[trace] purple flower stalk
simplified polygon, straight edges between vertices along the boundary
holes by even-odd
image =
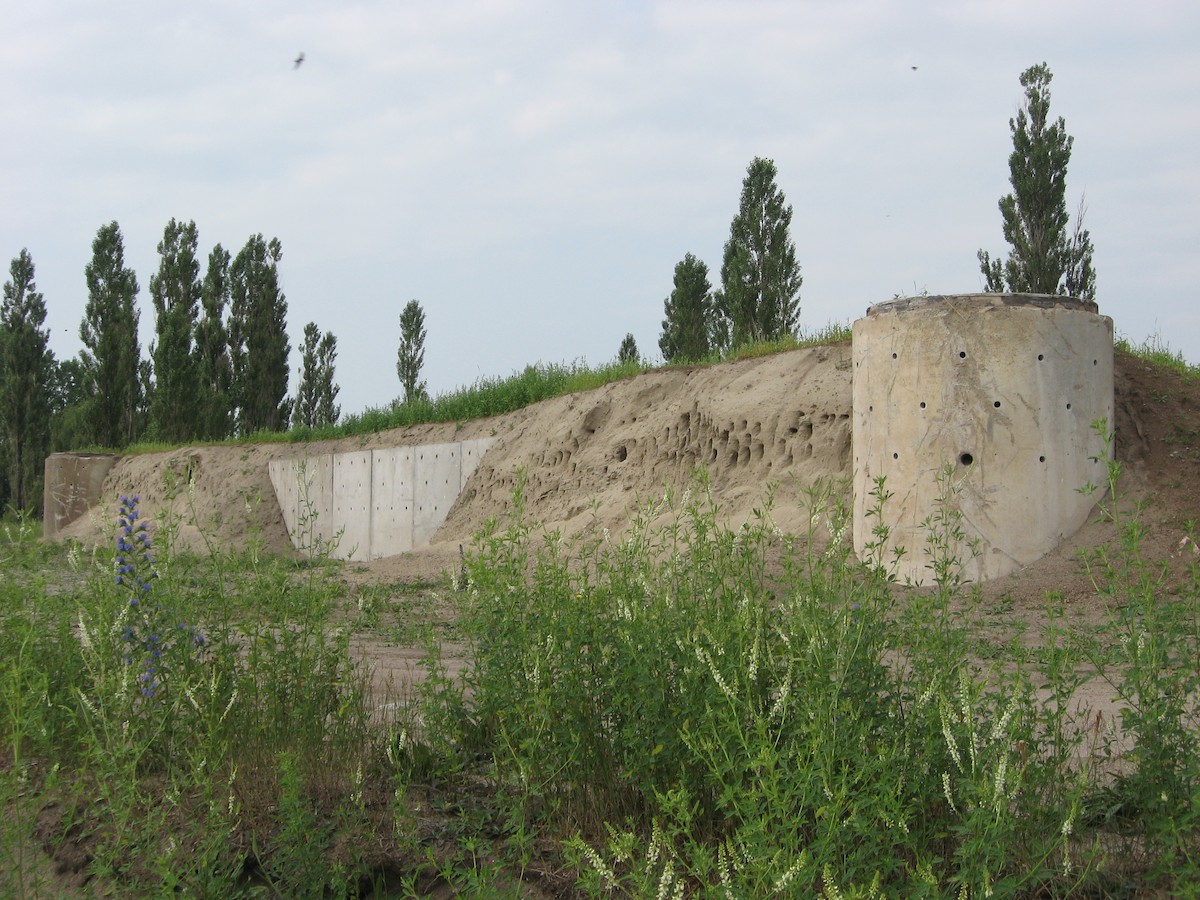
[[[154,699],[167,683],[171,660],[182,654],[190,652],[199,653],[204,645],[204,637],[195,626],[184,624],[170,626],[170,610],[152,600],[152,587],[159,574],[154,565],[153,543],[147,521],[141,517],[138,509],[139,497],[120,497],[116,540],[115,584],[128,593],[128,605],[131,622],[121,634],[126,646],[125,660],[127,664],[142,666],[137,680],[140,693],[148,700]],[[178,633],[180,640],[173,638]]]

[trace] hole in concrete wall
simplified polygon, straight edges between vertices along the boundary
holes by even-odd
[[[1066,405],[1066,409],[1069,410],[1072,408],[1072,405],[1069,401]]]
[[[995,408],[1000,408],[1001,406],[1001,401],[998,400],[993,402],[995,403],[993,404]]]
[[[1039,455],[1039,462],[1045,463],[1046,458],[1044,455],[1041,455],[1040,457]]]
[[[892,456],[894,460],[898,459],[898,453],[894,452]]]
[[[1096,366],[1098,365],[1098,360],[1094,359],[1093,361],[1093,365]]]
[[[1038,361],[1043,361],[1044,359],[1044,355],[1042,354],[1038,354],[1038,358],[1037,356]]]
[[[922,401],[920,402],[920,406],[921,410],[926,408],[926,402]]]
[[[873,405],[869,405],[868,410],[869,412],[873,412]]]
[[[898,353],[894,352],[892,354],[892,359],[897,359],[897,354]]]
[[[973,462],[973,455],[968,452],[960,453],[959,460],[960,464],[964,466],[970,466]]]
[[[615,453],[616,459],[619,461],[626,461],[628,453],[626,446],[622,445],[616,448]]]
[[[958,355],[960,359],[964,359],[968,356],[967,355],[965,351],[960,351]]]

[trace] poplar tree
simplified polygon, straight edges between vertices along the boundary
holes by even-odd
[[[622,365],[630,363],[635,363],[639,361],[640,356],[636,342],[632,333],[627,333],[622,341],[617,354],[617,362]]]
[[[704,358],[710,352],[714,310],[707,265],[688,252],[674,269],[674,289],[664,302],[664,317],[659,346],[665,361],[695,361]]]
[[[750,164],[743,182],[738,212],[731,223],[729,240],[725,243],[721,272],[722,288],[714,299],[720,321],[715,331],[722,348],[778,339],[796,333],[799,319],[799,292],[802,282],[801,271],[789,232],[793,211],[775,182],[777,171],[773,160],[757,157]]]
[[[229,275],[230,254],[218,243],[209,254],[201,291],[202,315],[196,323],[194,339],[197,362],[197,422],[196,437],[208,440],[222,440],[233,434],[232,370],[228,333],[225,321],[231,295]]]
[[[10,505],[18,510],[40,511],[44,464],[49,451],[50,423],[50,381],[55,362],[48,347],[49,331],[44,327],[46,312],[43,295],[36,290],[34,264],[27,250],[23,249],[10,265],[10,280],[3,285],[3,299],[0,305],[0,422],[3,426],[7,463],[7,475]]]
[[[316,323],[310,322],[305,326],[301,365],[298,373],[300,377],[299,386],[293,409],[292,425],[314,428],[335,423],[340,416],[340,408],[334,402],[340,388],[334,383],[334,370],[336,358],[336,337],[331,333],[322,334]]]
[[[237,431],[244,435],[261,430],[279,431],[285,428],[290,418],[291,403],[286,399],[289,370],[288,360],[291,348],[286,331],[287,303],[279,286],[278,264],[282,256],[281,244],[276,237],[267,243],[260,233],[250,238],[230,265],[231,306],[229,342],[232,371],[232,393],[236,408]]]
[[[138,437],[143,396],[141,372],[141,348],[138,339],[139,312],[135,304],[139,288],[134,271],[125,266],[123,241],[118,224],[114,221],[99,229],[92,246],[92,258],[85,268],[88,298],[80,330],[83,347],[81,358],[85,371],[89,398],[85,419],[91,441],[105,447],[122,449]]]
[[[179,223],[173,217],[165,228],[158,250],[160,257],[159,271],[150,279],[149,289],[156,316],[156,341],[151,348],[154,381],[149,403],[151,431],[157,439],[172,442],[184,442],[197,438],[200,426],[199,358],[193,348],[193,334],[197,322],[201,292],[197,254],[198,236],[195,222]]]
[[[1070,230],[1065,196],[1067,171],[1074,139],[1066,133],[1064,119],[1049,120],[1051,71],[1045,62],[1026,69],[1019,78],[1026,95],[1022,106],[1009,122],[1014,145],[1009,161],[1011,192],[999,200],[1004,237],[1010,248],[1008,256],[1003,263],[982,249],[977,254],[988,292],[1063,294],[1093,301],[1095,296],[1095,273],[1092,266],[1093,249],[1089,232],[1083,228],[1084,207],[1081,201],[1074,228]]]
[[[400,316],[401,340],[398,352],[397,371],[404,393],[404,404],[427,398],[426,383],[419,379],[424,360],[424,344],[427,334],[424,325],[424,312],[419,302],[413,298],[405,307]]]
[[[75,450],[87,445],[89,441],[86,420],[88,401],[86,367],[79,356],[58,361],[52,368],[50,380],[48,384],[51,410],[50,427],[50,448],[52,452]]]

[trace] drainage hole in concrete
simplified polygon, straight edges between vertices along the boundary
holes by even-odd
[[[926,406],[926,402],[922,401],[921,403],[920,401],[920,408],[925,410]]]
[[[894,452],[893,454],[893,458],[894,460],[898,459],[898,453]]]
[[[1001,406],[1001,401],[998,400],[993,402],[995,403],[993,404],[995,408],[1000,408]]]
[[[892,354],[892,359],[897,359],[897,354],[898,353],[894,352]]]
[[[960,454],[959,461],[961,465],[966,466],[970,466],[973,462],[973,456],[970,452],[965,452]]]
[[[967,355],[965,351],[960,351],[958,355],[960,359],[965,359]]]
[[[1045,463],[1046,458],[1044,455],[1041,455],[1040,457],[1039,455],[1039,462]]]
[[[1069,401],[1066,405],[1066,409],[1069,410],[1072,408],[1072,405]]]
[[[1038,361],[1043,361],[1044,359],[1044,355],[1042,354],[1038,354],[1038,358],[1037,356]]]

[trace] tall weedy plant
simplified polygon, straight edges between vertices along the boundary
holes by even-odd
[[[585,884],[599,893],[670,896],[700,884],[729,896],[828,895],[897,891],[905,896],[1014,892],[1055,878],[1067,834],[1056,829],[1066,815],[1057,805],[1049,845],[1019,839],[1032,822],[1044,825],[1046,792],[1032,790],[1036,709],[1029,691],[990,689],[958,653],[967,643],[939,604],[933,633],[926,612],[908,621],[884,566],[858,563],[847,545],[848,513],[842,491],[830,484],[809,493],[809,534],[793,540],[773,527],[769,497],[753,520],[734,530],[723,525],[703,480],[691,491],[647,505],[620,538],[603,531],[566,539],[555,533],[540,535],[524,520],[519,483],[512,526],[489,525],[467,563],[469,589],[462,615],[475,652],[467,707],[475,729],[490,738],[498,778],[525,797],[530,822],[577,833],[570,845]],[[958,585],[947,567],[938,589],[946,596]]]
[[[1101,515],[1114,526],[1114,541],[1086,552],[1083,562],[1110,614],[1097,634],[1080,636],[1084,652],[1121,701],[1119,734],[1113,734],[1104,749],[1116,774],[1110,783],[1099,785],[1090,805],[1093,817],[1124,836],[1124,853],[1140,858],[1152,877],[1166,885],[1200,884],[1200,682],[1200,564],[1194,559],[1174,572],[1166,562],[1150,562],[1142,546],[1148,533],[1139,504],[1128,502],[1120,492],[1121,463],[1109,460]],[[1114,438],[1104,419],[1093,424],[1108,451]],[[1186,524],[1186,538],[1194,542],[1198,528],[1195,521]],[[1128,752],[1120,753],[1120,740],[1132,745]],[[1096,485],[1087,485],[1084,492],[1101,494]]]

